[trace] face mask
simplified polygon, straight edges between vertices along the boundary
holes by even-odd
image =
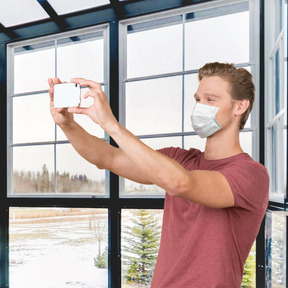
[[[216,132],[217,131],[221,129],[221,125],[215,120],[215,116],[218,111],[220,107],[216,107],[199,103],[196,103],[196,105],[192,114],[191,118],[192,126],[195,131],[201,138],[205,138],[210,136]]]

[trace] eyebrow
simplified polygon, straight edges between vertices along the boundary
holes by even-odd
[[[207,96],[209,97],[210,96],[218,98],[219,98],[221,97],[217,95],[212,93],[204,93],[204,96],[208,97]],[[194,98],[199,97],[199,96],[196,92],[194,95]]]

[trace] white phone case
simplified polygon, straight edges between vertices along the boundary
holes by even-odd
[[[73,83],[64,83],[60,84],[55,84],[54,87],[54,107],[56,108],[60,108],[77,107],[80,105],[81,97],[81,89],[79,84]]]

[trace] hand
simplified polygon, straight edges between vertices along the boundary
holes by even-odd
[[[80,84],[80,86],[87,86],[90,90],[82,97],[85,99],[89,97],[92,97],[94,101],[90,107],[86,108],[76,107],[68,108],[69,113],[84,114],[90,117],[94,122],[98,124],[108,133],[110,127],[117,123],[118,123],[111,110],[108,100],[107,95],[103,91],[100,84],[93,81],[80,78],[74,78],[70,81],[74,83]]]
[[[53,79],[49,78],[48,81],[49,85],[50,105],[50,111],[55,123],[60,126],[64,126],[69,124],[73,121],[74,117],[73,114],[69,113],[67,109],[68,108],[55,108],[54,105],[54,85],[56,84],[60,84],[61,82],[59,78],[55,77],[53,83]]]

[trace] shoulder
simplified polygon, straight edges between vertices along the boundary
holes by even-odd
[[[197,157],[203,153],[200,150],[191,148],[191,149],[188,150],[177,147],[167,147],[157,150],[157,151],[176,161],[180,163],[184,161],[184,160],[187,161],[188,159],[192,159]]]
[[[257,202],[261,202],[265,204],[268,200],[269,192],[269,176],[266,168],[261,164],[253,160],[248,154],[245,154],[234,157],[234,159],[219,171],[225,176],[230,186],[235,197],[236,206],[242,206],[240,207],[250,206],[254,206]]]
[[[242,154],[231,158],[233,158],[231,162],[224,167],[223,170],[227,170],[231,172],[232,173],[236,173],[236,174],[240,173],[245,175],[249,175],[252,177],[248,177],[251,179],[256,178],[269,178],[268,172],[265,166],[258,162],[252,159],[248,154],[244,153]]]

